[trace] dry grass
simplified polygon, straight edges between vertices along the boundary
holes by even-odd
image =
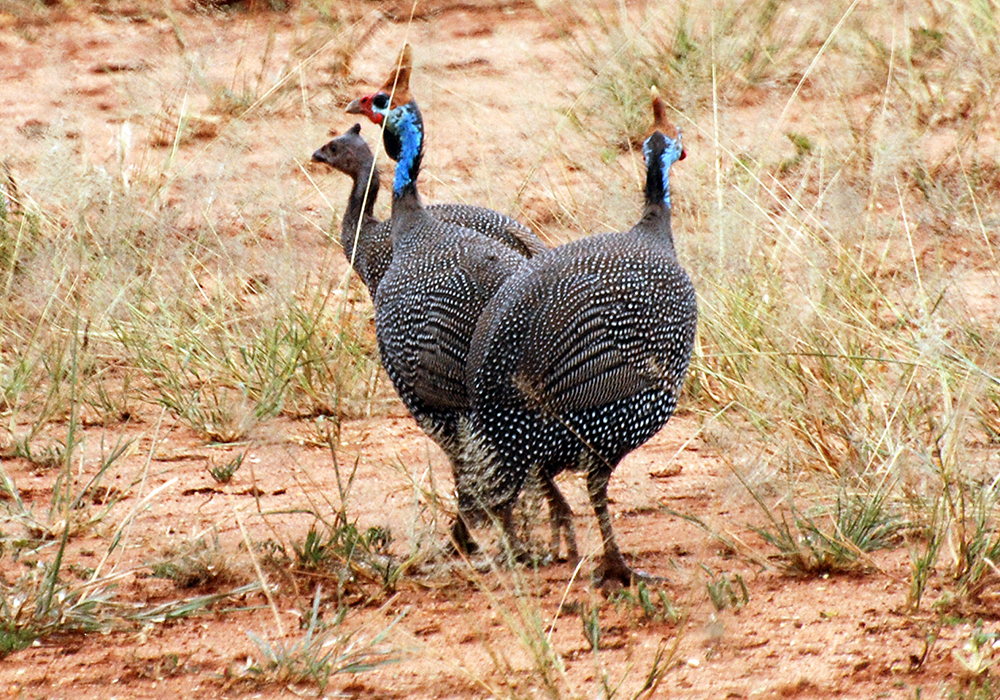
[[[695,169],[679,164],[676,228],[681,254],[697,280],[702,317],[688,400],[710,417],[721,411],[737,432],[753,427],[767,467],[750,469],[738,459],[732,466],[754,484],[768,482],[781,497],[760,504],[792,518],[786,507],[804,498],[810,508],[833,509],[845,488],[881,499],[889,488],[887,506],[932,539],[935,503],[944,500],[948,535],[981,542],[980,528],[961,525],[989,467],[979,446],[988,442],[999,373],[997,311],[977,300],[1000,291],[997,254],[998,132],[987,116],[997,100],[994,76],[1000,61],[1000,25],[994,12],[982,6],[926,3],[902,15],[885,6],[827,6],[818,12],[762,0],[733,6],[651,5],[608,13],[584,5],[571,36],[571,53],[591,76],[590,91],[577,108],[579,131],[596,143],[632,148],[644,127],[643,86],[655,82],[671,99],[691,150],[709,152]],[[713,428],[716,439],[726,446],[737,434]],[[959,579],[969,565],[958,563]]]
[[[545,222],[555,233],[630,225],[639,191],[633,151],[645,130],[647,86],[656,83],[672,104],[694,158],[677,166],[675,231],[681,255],[697,284],[701,313],[699,345],[682,405],[704,417],[707,438],[725,454],[761,509],[764,554],[774,543],[783,566],[808,572],[837,570],[803,544],[823,539],[821,555],[856,563],[868,549],[844,533],[842,500],[848,493],[853,513],[879,510],[858,537],[879,536],[878,546],[904,546],[892,536],[904,525],[912,559],[911,606],[927,609],[926,582],[935,571],[947,582],[940,603],[977,602],[998,580],[997,481],[989,470],[1000,432],[1000,315],[989,301],[1000,294],[1000,137],[994,116],[1000,86],[1000,18],[989,3],[921,2],[902,11],[892,4],[812,5],[809,11],[771,0],[746,0],[737,4],[622,4],[612,13],[602,4],[545,5],[585,86],[567,114],[581,150],[545,152],[542,171],[589,160],[574,210]],[[302,216],[301,190],[283,186],[315,143],[294,135],[277,151],[282,162],[230,177],[271,117],[292,115],[312,134],[321,133],[314,105],[348,88],[354,44],[370,35],[369,23],[323,3],[301,3],[285,15],[294,36],[241,45],[222,69],[188,46],[181,23],[175,23],[176,53],[166,86],[138,72],[126,91],[133,108],[116,132],[113,156],[99,163],[76,149],[72,134],[53,124],[32,141],[34,168],[18,175],[17,201],[0,198],[0,327],[0,444],[5,456],[25,457],[42,468],[69,469],[80,422],[106,428],[163,410],[210,441],[242,441],[276,417],[333,416],[335,421],[385,410],[368,305],[302,245],[327,224]],[[0,610],[0,654],[61,626],[84,629],[120,623],[105,586],[59,584],[59,559],[39,557],[39,567],[8,586]],[[521,581],[494,602],[543,686],[529,689],[560,698],[585,695],[562,676],[560,662]],[[45,518],[24,505],[6,474],[2,540],[13,546],[12,524],[56,540],[103,522],[103,511],[71,519],[74,492],[57,493]],[[69,4],[26,10],[0,2],[25,34],[48,13],[81,11]],[[261,645],[266,673],[280,675],[293,650]],[[652,694],[666,651],[649,661],[651,682],[635,692]],[[490,649],[499,674],[512,661]],[[491,687],[490,693],[515,696],[524,688]],[[319,675],[334,673],[320,654]],[[309,626],[306,647],[320,639]]]

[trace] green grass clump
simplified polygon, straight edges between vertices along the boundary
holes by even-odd
[[[781,567],[792,573],[813,575],[848,571],[856,568],[868,553],[896,546],[901,540],[901,531],[907,526],[902,518],[893,512],[888,501],[889,491],[885,489],[872,494],[865,492],[852,493],[841,490],[832,504],[812,507],[805,513],[790,502],[786,508],[776,512],[775,508],[768,506],[756,492],[751,492],[768,519],[768,525],[752,528],[768,544],[778,550],[778,560]]]
[[[402,660],[402,651],[382,644],[403,615],[398,616],[370,639],[364,639],[358,629],[347,631],[344,626],[348,608],[340,608],[332,621],[326,622],[322,620],[320,608],[323,587],[317,586],[312,605],[306,616],[306,629],[302,637],[290,643],[269,641],[252,633],[247,632],[259,653],[259,660],[248,668],[245,677],[261,682],[273,682],[281,684],[308,682],[316,685],[320,693],[324,692],[332,677],[339,674],[358,674],[368,672]]]
[[[29,647],[35,640],[55,633],[96,631],[113,629],[120,620],[112,613],[117,602],[115,594],[109,586],[71,584],[59,580],[57,564],[40,565],[21,576],[17,581],[0,587],[0,657]]]
[[[222,484],[230,482],[235,474],[243,464],[245,453],[242,453],[235,456],[224,464],[217,464],[211,463],[205,467],[206,469],[215,482]]]
[[[992,677],[967,679],[954,684],[945,697],[949,700],[997,700],[1000,696],[1000,682]]]
[[[612,594],[611,599],[616,609],[621,606],[626,606],[639,612],[642,619],[647,621],[662,622],[678,622],[682,617],[675,604],[669,597],[666,591],[661,588],[653,588],[641,579],[634,588],[624,588]],[[581,613],[586,631],[595,624],[592,620],[588,622],[588,615]],[[590,611],[590,617],[596,618],[596,612]]]

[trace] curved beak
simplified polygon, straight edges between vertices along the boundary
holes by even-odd
[[[361,102],[362,98],[356,98],[347,105],[346,110],[347,113],[356,114],[364,114]]]

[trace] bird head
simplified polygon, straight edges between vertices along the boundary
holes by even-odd
[[[393,120],[391,116],[395,111],[404,106],[412,100],[409,89],[409,81],[412,70],[412,52],[410,47],[407,43],[403,48],[396,65],[380,90],[372,94],[355,99],[347,106],[346,111],[353,114],[361,114],[369,118],[375,124],[388,126]]]
[[[376,109],[374,103],[376,96],[383,97],[382,93],[375,93],[358,98],[350,102],[345,111],[351,114],[358,114],[366,116],[369,120],[378,125],[382,125],[384,118],[384,109]]]
[[[665,141],[664,146],[664,155],[674,162],[685,159],[686,153],[681,140],[681,131],[667,119],[667,108],[655,86],[650,88],[653,114],[653,124],[646,137],[645,142],[649,142],[656,134],[660,134]]]
[[[666,118],[667,108],[656,89],[652,87],[651,92],[653,115],[653,123],[649,133],[643,143],[643,153],[646,164],[645,198],[647,205],[665,206],[669,212],[671,204],[669,183],[671,166],[686,157],[686,153],[681,142],[681,132]]]
[[[370,162],[370,149],[360,135],[361,125],[356,123],[353,127],[327,143],[312,154],[311,161],[324,163],[340,171],[350,174],[366,161],[362,156],[367,155]]]

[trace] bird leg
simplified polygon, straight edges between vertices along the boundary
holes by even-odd
[[[472,537],[467,524],[461,514],[458,514],[450,530],[451,536],[451,545],[457,555],[472,555],[478,553],[479,547]]]
[[[509,562],[514,562],[530,564],[535,564],[534,558],[529,550],[521,541],[518,535],[513,512],[513,502],[500,508],[497,513],[501,522],[503,536],[502,543],[503,552]]]
[[[561,538],[564,530],[567,549],[567,556],[570,563],[575,565],[579,559],[574,526],[572,520],[573,513],[567,501],[556,485],[552,476],[544,474],[541,475],[542,487],[548,502],[551,532],[550,554],[553,560],[558,560],[561,547]]]
[[[628,588],[636,579],[653,580],[653,577],[634,571],[627,565],[616,541],[607,504],[607,490],[610,473],[607,469],[591,467],[588,471],[588,492],[596,515],[603,540],[604,550],[603,559],[593,573],[595,585],[602,587],[611,582],[617,582]]]

